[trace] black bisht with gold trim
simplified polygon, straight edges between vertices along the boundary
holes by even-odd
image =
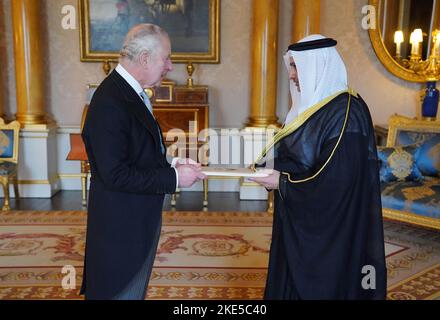
[[[268,274],[265,293],[265,299],[384,299],[386,295],[386,272],[378,164],[374,134],[371,116],[365,103],[360,96],[352,96],[348,105],[349,93],[345,92],[339,95],[311,115],[301,126],[275,144],[275,169],[281,172],[279,183],[279,190],[275,190],[274,217],[273,231]]]

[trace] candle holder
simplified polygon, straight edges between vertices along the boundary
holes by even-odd
[[[436,29],[433,33],[433,46],[430,55],[427,60],[422,60],[420,52],[420,46],[416,51],[418,53],[412,52],[409,59],[401,59],[400,62],[404,67],[413,71],[417,74],[422,76],[426,78],[428,82],[434,82],[440,80],[440,31]]]
[[[110,73],[111,69],[112,68],[109,60],[106,60],[103,62],[103,66],[102,67],[104,72],[106,76]]]
[[[404,39],[403,33],[401,30],[397,30],[394,35],[394,41],[396,45],[396,51],[395,60],[399,62],[400,62],[402,58],[401,55],[401,44],[403,43]]]
[[[412,45],[410,59],[402,59],[400,56],[400,46],[403,41],[403,36],[401,31],[399,30],[395,32],[394,41],[396,44],[396,61],[404,67],[427,80],[426,88],[421,96],[421,115],[423,120],[428,120],[432,121],[436,120],[439,100],[439,91],[436,87],[436,83],[440,78],[440,30],[434,30],[432,34],[433,44],[429,57],[425,60],[422,59],[421,50],[421,44],[423,41],[422,29],[417,29],[410,35],[410,42]]]
[[[190,61],[189,60],[187,67],[187,71],[188,75],[187,84],[188,87],[193,87],[194,83],[192,76],[193,73],[195,69],[192,62]]]

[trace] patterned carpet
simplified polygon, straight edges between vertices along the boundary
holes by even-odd
[[[271,217],[261,212],[165,212],[160,242],[146,299],[261,299],[263,294],[271,233]],[[82,277],[86,213],[81,211],[11,211],[0,214],[0,299],[82,299],[78,292]],[[386,221],[385,226],[388,279],[388,299],[440,299],[440,233]],[[76,271],[76,289],[62,289],[63,277]],[[63,266],[73,266],[70,270],[62,273]]]

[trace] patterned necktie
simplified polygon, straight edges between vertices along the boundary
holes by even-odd
[[[141,97],[144,103],[153,117],[157,125],[158,134],[160,139],[160,143],[162,154],[165,154],[166,151],[163,143],[161,131],[160,131],[158,122],[156,120],[154,117],[152,109],[152,106],[144,90],[138,94],[141,96]]]

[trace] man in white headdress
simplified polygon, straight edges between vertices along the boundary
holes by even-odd
[[[270,190],[275,190],[274,221],[268,273],[265,294],[265,299],[384,299],[386,295],[386,273],[378,165],[372,120],[367,106],[360,96],[348,88],[346,68],[335,47],[337,41],[318,35],[311,35],[290,46],[284,58],[288,70],[293,104],[286,118],[284,127],[264,150],[261,160],[272,147],[276,150],[273,173],[269,177],[252,179]]]

